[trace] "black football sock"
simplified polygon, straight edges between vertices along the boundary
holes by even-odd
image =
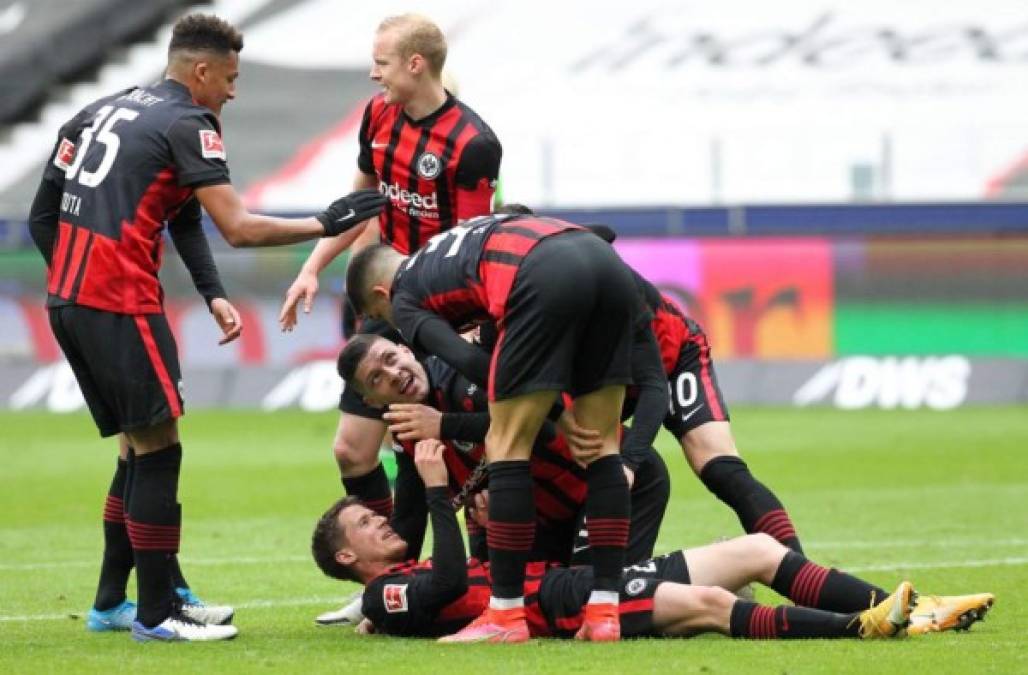
[[[94,607],[99,610],[112,609],[126,599],[126,584],[134,562],[133,552],[125,523],[124,500],[128,469],[128,461],[118,458],[117,467],[106,497],[103,514],[104,546],[103,558],[97,592],[94,602]]]
[[[171,560],[178,551],[180,538],[181,510],[177,500],[177,489],[182,454],[181,445],[177,443],[160,450],[135,457],[126,524],[134,552],[137,575],[138,597],[137,619],[145,626],[152,627],[160,623],[172,613],[174,594],[171,573]]]
[[[772,588],[798,605],[838,612],[857,612],[865,610],[883,600],[889,594],[880,588],[843,572],[833,569],[825,568],[808,560],[800,554],[789,552],[784,557],[771,584]]]
[[[492,597],[499,599],[522,599],[524,592],[525,566],[534,542],[535,530],[535,508],[532,479],[528,460],[497,461],[488,465],[489,489],[487,541],[492,582]]]
[[[743,460],[733,456],[719,456],[709,461],[700,472],[699,478],[709,490],[735,511],[746,533],[765,532],[798,554],[803,552],[792,522],[782,503],[766,486],[756,480]]]
[[[588,491],[586,501],[586,526],[594,571],[594,591],[618,592],[629,532],[631,511],[630,494],[620,454],[602,457],[589,464],[586,471]]]
[[[180,565],[177,553],[170,558],[170,570],[172,586],[176,589],[180,588],[189,589],[189,585],[185,578],[180,566]]]
[[[851,614],[843,614],[810,608],[783,606],[774,607],[759,605],[755,603],[739,600],[733,604],[730,619],[730,633],[733,638],[766,639],[839,638],[850,638],[859,637],[859,615],[855,613]]]
[[[342,477],[342,483],[347,495],[357,496],[368,508],[389,519],[392,515],[393,509],[393,500],[387,475],[380,462],[372,471],[364,475],[356,477]]]

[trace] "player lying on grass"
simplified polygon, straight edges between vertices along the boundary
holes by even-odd
[[[486,483],[476,484],[470,480],[484,457],[483,443],[489,424],[488,403],[484,391],[436,356],[418,360],[410,349],[381,336],[364,334],[356,335],[340,353],[338,367],[347,387],[360,394],[365,402],[379,410],[389,407],[383,416],[400,447],[393,525],[410,544],[409,552],[417,557],[427,517],[424,499],[424,487],[412,463],[415,441],[435,438],[444,441],[451,499],[483,511],[484,500],[474,500]],[[575,461],[568,446],[553,423],[544,422],[531,457],[537,512],[537,534],[532,558],[568,563],[571,559],[573,538],[586,495],[585,470]],[[631,486],[632,514],[626,560],[631,563],[651,556],[670,492],[669,478],[662,459],[651,447],[634,462],[636,479]],[[472,553],[485,559],[485,549],[472,546]],[[586,546],[584,542],[574,548],[577,554]]]
[[[338,367],[349,395],[360,397],[365,425],[376,443],[382,438],[388,421],[396,443],[398,472],[390,525],[408,544],[407,557],[419,558],[428,516],[422,481],[413,464],[415,441],[437,437],[444,442],[451,503],[473,517],[467,519],[469,546],[472,556],[487,559],[485,524],[488,507],[483,444],[489,420],[486,392],[437,357],[417,359],[410,349],[378,334],[356,334],[340,353]],[[536,534],[529,560],[587,563],[591,554],[583,521],[586,491],[585,470],[573,458],[571,450],[552,422],[544,422],[530,459],[536,504]],[[651,557],[670,494],[670,482],[664,462],[651,447],[632,462],[634,471],[630,494],[632,515],[625,561],[631,563]],[[352,622],[359,603],[319,615],[316,622],[322,625]],[[350,484],[347,492],[367,504],[377,496],[371,489],[363,495],[360,484]],[[374,414],[377,430],[370,426]]]
[[[626,386],[637,382],[632,356],[636,330],[644,313],[631,272],[607,245],[575,224],[521,217],[481,217],[436,236],[409,258],[386,246],[370,247],[352,258],[347,271],[347,288],[357,314],[390,321],[413,349],[438,356],[474,381],[477,363],[485,362],[489,397],[490,423],[486,439],[490,491],[488,543],[493,594],[483,615],[454,638],[460,641],[521,641],[530,637],[524,613],[524,565],[534,540],[535,508],[529,459],[539,429],[563,391],[574,398],[571,414],[578,426],[600,433],[600,447],[587,464],[586,518],[595,578],[581,635],[594,642],[619,640],[616,589],[623,564],[630,522],[629,481],[621,458],[620,415]],[[465,342],[459,332],[486,320],[503,327],[491,357]],[[666,400],[665,385],[656,389]]]
[[[881,598],[876,587],[838,570],[821,567],[762,533],[692,549],[678,551],[625,568],[619,582],[619,621],[623,637],[685,637],[705,632],[717,632],[737,638],[885,638],[905,635],[917,597],[909,581],[902,581],[891,596]],[[330,577],[363,583],[362,610],[375,631],[398,636],[431,637],[451,634],[476,618],[489,603],[489,564],[465,558],[459,527],[447,493],[447,476],[441,441],[428,440],[417,443],[414,460],[424,483],[434,533],[433,558],[423,563],[406,559],[407,545],[383,519],[351,496],[338,501],[319,519],[312,540],[312,552],[318,566]],[[543,563],[530,563],[525,578],[526,618],[532,637],[570,637],[579,629],[592,584],[591,567],[564,568]],[[992,606],[992,594],[935,599],[933,613],[939,620],[918,632],[967,626]],[[761,582],[793,601],[797,606],[765,606],[739,599],[727,590],[751,582]]]

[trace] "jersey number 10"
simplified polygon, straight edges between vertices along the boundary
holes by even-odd
[[[73,163],[66,173],[66,181],[72,181],[77,175],[79,184],[93,189],[100,184],[110,171],[120,147],[120,139],[114,131],[115,125],[121,121],[131,121],[138,117],[139,111],[105,105],[98,110],[91,126],[82,131],[80,143]],[[96,140],[104,146],[104,154],[98,167],[93,172],[81,168],[86,155],[94,136]]]

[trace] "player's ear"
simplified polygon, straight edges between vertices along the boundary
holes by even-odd
[[[210,65],[206,60],[198,60],[193,63],[193,74],[196,79],[201,82],[206,82],[209,75]]]
[[[371,287],[371,295],[372,299],[386,302],[390,302],[390,296],[391,290],[386,284],[376,284]]]
[[[412,75],[420,75],[425,70],[426,64],[424,57],[422,55],[415,53],[408,59],[408,69]]]
[[[353,565],[357,559],[355,552],[348,548],[343,548],[336,552],[335,556],[335,560],[342,565],[347,566]]]

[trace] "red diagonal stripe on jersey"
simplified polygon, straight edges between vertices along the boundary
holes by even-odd
[[[88,241],[92,235],[92,233],[82,228],[75,228],[74,233],[74,238],[69,255],[67,270],[64,274],[62,283],[59,291],[59,295],[66,298],[69,297],[83,259]]]
[[[58,227],[57,240],[55,249],[52,256],[50,268],[48,271],[49,276],[48,289],[49,293],[56,295],[62,278],[62,274],[70,245],[74,234],[74,230],[73,226],[66,222],[60,221]]]

